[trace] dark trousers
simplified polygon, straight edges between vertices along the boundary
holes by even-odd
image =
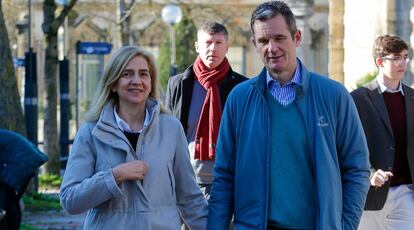
[[[272,226],[270,226],[272,225],[268,223],[267,228],[267,230],[291,230],[293,229],[280,228]]]
[[[20,228],[21,216],[21,212],[19,204],[19,197],[16,193],[15,190],[3,184],[0,184],[0,209],[2,209],[6,211],[6,216],[2,219],[0,221],[0,229],[14,230],[18,230]]]
[[[271,227],[273,226],[268,225],[267,230],[290,230],[288,229],[281,228],[275,227]]]
[[[268,225],[267,230],[290,230],[288,229],[278,228],[276,227],[269,226]]]

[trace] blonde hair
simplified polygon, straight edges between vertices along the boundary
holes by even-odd
[[[147,62],[149,67],[149,71],[151,78],[151,90],[149,97],[159,102],[161,109],[160,109],[162,113],[166,113],[166,110],[163,106],[160,99],[159,85],[159,81],[154,57],[148,52],[142,48],[137,46],[124,46],[116,51],[112,56],[108,64],[105,68],[103,76],[98,85],[92,102],[88,110],[85,115],[85,121],[97,121],[105,105],[111,100],[118,104],[118,95],[111,90],[120,77],[120,75],[128,63],[133,57],[140,56],[144,58]]]

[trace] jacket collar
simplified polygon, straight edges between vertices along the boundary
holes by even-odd
[[[388,113],[379,85],[376,79],[375,79],[363,86],[369,90],[368,94],[377,110],[379,115],[383,121],[389,132],[392,134],[392,129],[388,114]]]
[[[129,143],[122,131],[118,128],[113,110],[114,108],[115,102],[112,100],[105,105],[98,120],[96,125],[92,131],[92,135],[104,142],[111,145],[116,145],[120,144],[115,140],[122,140],[127,143]],[[151,119],[150,119],[148,127],[144,128],[143,132],[158,123],[160,107],[160,103],[154,99],[148,98],[146,102],[146,108],[150,114]]]
[[[406,113],[407,131],[407,137],[410,138],[414,131],[414,115],[413,117],[414,111],[414,91],[409,87],[404,84],[401,84],[405,94],[404,96]]]
[[[193,90],[195,78],[193,69],[193,65],[190,65],[182,74],[181,83],[182,87],[180,89],[181,98],[183,98],[182,102],[181,103],[181,108],[179,116],[179,120],[180,120],[184,128],[184,130],[187,130],[187,124],[188,114],[190,107]],[[235,81],[237,80],[233,73],[233,71],[230,66],[230,69],[228,73],[226,78],[222,81],[222,84],[230,84],[231,81]],[[222,89],[220,86],[220,95],[222,95]]]
[[[392,133],[392,129],[387,110],[381,91],[380,87],[376,79],[375,79],[363,86],[369,90],[368,94],[382,119],[390,133]],[[414,95],[413,91],[409,87],[402,83],[401,82],[402,89],[404,92],[404,98],[406,113],[407,131],[407,135],[411,135],[414,131],[413,126],[414,128],[414,116],[411,115],[414,114]]]
[[[192,83],[194,82],[195,78],[193,69],[193,65],[191,65],[183,72],[183,76],[182,78],[183,84],[188,84],[192,86],[193,86]],[[230,81],[235,79],[232,68],[230,66],[230,68],[225,79],[222,81],[225,82]]]

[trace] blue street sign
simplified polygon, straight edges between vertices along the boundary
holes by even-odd
[[[25,59],[23,58],[13,58],[13,64],[15,68],[20,67],[24,67],[25,65]]]
[[[94,55],[103,55],[108,54],[110,53],[112,48],[112,44],[104,42],[78,42],[77,45],[77,54]]]

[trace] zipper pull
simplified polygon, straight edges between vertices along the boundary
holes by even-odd
[[[143,151],[144,147],[144,143],[142,143],[140,149],[140,160],[143,160],[144,158],[144,152]]]

